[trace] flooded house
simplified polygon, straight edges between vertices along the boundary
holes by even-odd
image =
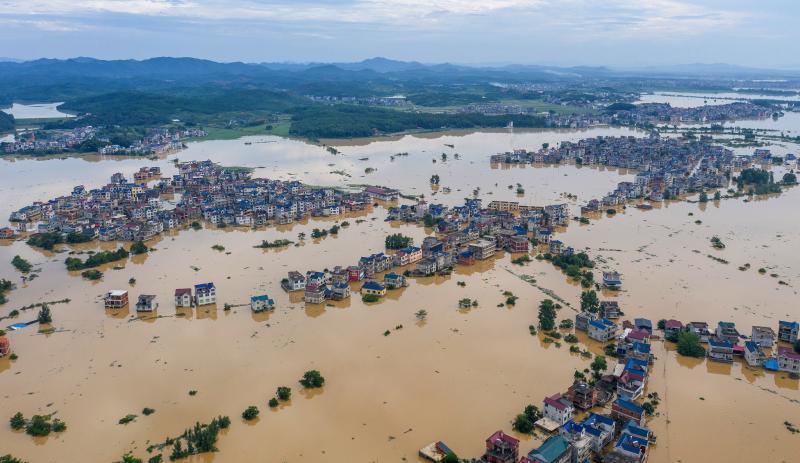
[[[555,435],[548,438],[537,448],[530,451],[527,456],[527,461],[521,460],[524,463],[567,463],[571,461],[572,457],[572,447],[569,441],[561,435]]]
[[[304,302],[311,304],[320,304],[325,301],[326,291],[326,286],[322,283],[312,283],[310,282],[306,284],[304,294]]]
[[[624,422],[631,420],[640,426],[644,424],[646,415],[644,409],[636,403],[630,400],[623,398],[618,398],[612,405],[611,417],[616,420]]]
[[[618,347],[618,353],[626,360],[632,358],[650,364],[653,360],[652,349],[649,343],[641,341],[634,341]],[[623,351],[619,351],[621,347]]]
[[[466,250],[460,252],[457,257],[457,263],[460,265],[474,265],[476,261],[473,251]]]
[[[274,309],[275,303],[268,295],[264,294],[260,295],[251,296],[250,301],[250,306],[252,311],[256,313]]]
[[[516,463],[519,455],[519,440],[499,430],[486,439],[484,456],[483,454],[481,461],[487,463]]]
[[[421,449],[420,449],[418,453],[420,457],[428,461],[437,462],[443,461],[446,456],[454,453],[443,441],[438,441],[427,445]]]
[[[699,337],[701,343],[707,343],[710,338],[714,335],[709,329],[709,325],[705,322],[690,322],[687,326],[689,331],[695,334]]]
[[[779,347],[776,357],[779,371],[786,372],[796,378],[800,373],[800,354],[795,352],[792,348],[783,347]]]
[[[0,239],[6,239],[10,240],[15,238],[16,236],[16,232],[12,229],[8,227],[4,227],[0,228]]]
[[[600,342],[606,342],[612,340],[616,336],[617,330],[617,326],[612,321],[605,319],[600,319],[589,321],[587,333],[590,338]]]
[[[600,301],[598,313],[601,318],[612,319],[616,319],[621,316],[621,312],[618,301]]]
[[[348,283],[349,279],[349,275],[348,270],[337,265],[331,273],[331,281],[332,285],[343,284]]]
[[[568,388],[567,396],[570,402],[577,408],[583,410],[587,410],[595,406],[598,402],[598,390],[584,381],[576,381]]]
[[[583,425],[585,432],[590,438],[592,451],[599,455],[607,444],[611,442],[615,434],[616,422],[610,417],[595,413],[590,413],[581,424]]]
[[[684,328],[683,323],[677,320],[673,319],[669,319],[664,322],[664,328],[665,336],[669,337],[673,337],[678,335]]]
[[[621,274],[616,271],[603,271],[602,280],[604,286],[608,288],[618,289],[622,286]]]
[[[397,200],[399,196],[399,191],[390,188],[386,188],[377,186],[369,186],[364,189],[364,193],[372,200],[378,200],[387,202]]]
[[[554,427],[557,428],[564,425],[567,422],[572,419],[575,410],[573,405],[568,398],[559,393],[544,398],[542,411],[544,423],[548,427],[541,426],[546,429]]]
[[[426,258],[421,260],[416,264],[415,269],[415,273],[419,275],[426,276],[430,276],[435,274],[437,270],[437,263],[435,259]]]
[[[158,307],[158,303],[155,301],[156,297],[155,295],[142,294],[138,296],[138,299],[135,307],[137,312],[152,312]]]
[[[757,342],[753,341],[746,341],[744,347],[744,358],[747,364],[753,367],[761,367],[766,360],[766,356],[763,351],[761,347]]]
[[[496,250],[496,240],[487,238],[481,239],[469,245],[469,249],[477,260],[483,260],[487,259],[491,257],[495,254]]]
[[[174,290],[175,307],[192,307],[193,303],[192,290],[191,288],[179,288]]]
[[[198,306],[216,304],[217,300],[216,294],[216,290],[213,282],[206,282],[208,283],[197,284],[194,286],[195,292],[195,304]]]
[[[305,290],[306,284],[306,277],[299,272],[295,271],[290,271],[287,277],[281,281],[281,285],[284,290],[288,292]]]
[[[597,320],[597,316],[593,313],[584,311],[577,314],[575,320],[575,329],[582,331],[588,331],[590,322]]]
[[[306,275],[306,285],[324,285],[326,282],[326,276],[324,272],[314,271],[309,271]]]
[[[528,252],[530,243],[527,236],[516,234],[517,235],[507,236],[503,241],[502,248],[509,252],[515,253],[524,252]]]
[[[635,328],[641,330],[645,330],[652,335],[653,329],[653,325],[651,320],[643,318],[635,318],[633,323]]]
[[[106,309],[119,309],[127,306],[129,302],[128,297],[128,292],[124,290],[110,290],[104,297],[104,305]]]
[[[753,326],[751,333],[751,341],[757,344],[758,346],[766,348],[771,348],[775,343],[776,333],[772,328],[764,326]]]
[[[1,336],[0,337],[0,358],[2,358],[8,355],[11,353],[10,342],[7,336],[3,335]]]
[[[386,287],[383,285],[375,281],[368,281],[362,285],[361,291],[362,295],[372,295],[376,296],[381,297],[385,296],[386,292]]]
[[[366,277],[359,266],[354,265],[348,266],[347,270],[348,276],[348,281],[352,282],[356,282],[361,280]]]
[[[351,295],[351,290],[348,282],[337,282],[332,285],[331,290],[331,298],[334,300],[343,300],[349,298]]]
[[[740,338],[740,335],[736,328],[735,323],[731,322],[727,322],[719,321],[715,333],[716,338],[721,341],[727,342],[733,345],[737,344]]]
[[[571,420],[559,429],[559,435],[565,439],[569,443],[570,449],[570,462],[587,462],[591,460],[592,454],[592,438],[586,431],[583,425]]]
[[[618,364],[617,369],[622,366],[620,374],[616,374],[617,370],[614,371],[617,377],[617,395],[621,398],[629,400],[634,400],[640,397],[643,393],[646,385],[648,371],[648,363],[634,358],[630,358],[623,364]]]
[[[707,356],[710,360],[726,363],[733,363],[733,356],[734,344],[730,342],[713,338],[708,341],[709,346]]]
[[[795,343],[798,339],[798,334],[800,331],[800,322],[792,322],[780,320],[778,327],[778,340],[785,342],[791,343]]]
[[[623,428],[619,437],[610,453],[603,458],[604,463],[644,463],[648,456],[651,441],[653,437],[650,430],[637,423],[633,420],[629,420]]]
[[[407,286],[407,281],[404,275],[392,272],[391,272],[384,275],[384,286],[388,289],[398,289]]]
[[[553,254],[557,255],[561,254],[564,248],[564,244],[561,240],[552,239],[548,244],[548,249],[551,254]]]

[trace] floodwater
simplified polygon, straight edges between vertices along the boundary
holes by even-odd
[[[418,279],[375,304],[362,303],[356,292],[349,301],[305,306],[299,294],[285,294],[278,283],[288,270],[320,269],[355,263],[360,255],[382,251],[385,234],[403,232],[419,243],[428,232],[419,226],[384,222],[386,208],[380,206],[343,219],[351,224],[336,235],[281,249],[253,249],[261,240],[290,239],[336,223],[331,217],[253,231],[233,228],[180,231],[148,242],[155,251],[101,267],[105,278],[91,283],[64,269],[65,254],[39,251],[21,242],[0,242],[0,275],[17,283],[0,315],[31,303],[71,298],[70,303],[52,305],[55,333],[39,334],[35,326],[8,334],[19,360],[0,359],[0,420],[15,414],[54,413],[69,424],[67,432],[38,441],[0,425],[1,450],[34,462],[114,461],[127,451],[144,458],[146,447],[223,413],[234,421],[218,440],[219,453],[189,459],[194,462],[290,461],[418,461],[418,448],[441,439],[463,457],[479,457],[486,437],[499,428],[510,432],[510,420],[529,403],[540,405],[544,396],[567,389],[575,370],[587,368],[590,361],[528,333],[546,288],[565,300],[558,319],[573,318],[581,289],[545,261],[513,266],[507,253],[471,267],[459,267],[452,276]],[[527,204],[570,203],[574,211],[587,200],[601,195],[633,173],[573,166],[504,168],[487,163],[491,153],[598,135],[641,134],[621,129],[598,128],[586,131],[459,132],[337,142],[338,155],[304,142],[267,137],[193,143],[187,150],[158,161],[124,158],[13,159],[0,161],[0,223],[14,210],[32,201],[68,193],[75,184],[98,187],[115,171],[130,175],[144,165],[157,165],[172,174],[171,159],[212,159],[223,164],[255,167],[257,176],[298,180],[316,185],[383,184],[437,202],[456,205],[478,188],[481,199],[515,199]],[[799,187],[773,197],[745,202],[740,199],[706,203],[669,203],[646,212],[630,207],[612,217],[594,217],[589,225],[571,224],[558,238],[600,260],[598,270],[611,267],[623,273],[624,290],[603,297],[618,299],[628,317],[737,322],[744,333],[753,323],[775,326],[779,318],[800,319],[797,293],[800,277]],[[782,424],[800,417],[799,381],[736,364],[725,366],[680,357],[656,341],[656,361],[649,388],[663,398],[657,414],[648,424],[659,436],[650,461],[659,463],[729,460],[794,461],[798,440]],[[139,293],[157,294],[158,312],[140,318],[132,311],[105,312],[99,296],[110,289],[127,289],[134,300]],[[219,305],[177,311],[171,302],[174,288],[215,281]],[[253,315],[247,306],[223,310],[223,304],[240,305],[262,292],[276,299],[275,313]],[[318,369],[327,379],[322,391],[303,392],[296,380],[308,369]],[[32,262],[41,276],[24,284],[9,262],[17,254]],[[270,411],[265,404],[282,384],[293,388],[292,402]],[[258,422],[246,424],[239,415],[250,404],[262,409]],[[459,310],[456,302],[465,297],[479,300],[477,308]],[[538,445],[542,439],[520,436],[524,453]],[[712,249],[709,239],[716,234],[728,245],[722,252]],[[514,307],[501,306],[506,290],[520,297]],[[78,251],[115,247],[98,243],[72,248]],[[129,413],[141,415],[126,426],[116,422]],[[440,174],[441,186],[432,190],[428,178]],[[413,316],[420,308],[429,311],[424,323]],[[582,347],[597,352],[600,348],[581,337]],[[17,322],[36,318],[31,309],[22,313]],[[534,276],[537,287],[520,280],[520,275]],[[143,406],[157,409],[150,417],[141,416]],[[515,195],[518,182],[526,189],[523,198]],[[729,260],[724,265],[707,255]]]
[[[773,97],[766,95],[727,93],[712,93],[708,94],[698,93],[680,93],[656,92],[652,94],[643,94],[637,103],[669,103],[674,107],[695,107],[716,104],[726,104],[736,101],[745,101],[743,100],[734,100],[735,98],[774,99],[791,100],[800,99],[800,97],[784,98]],[[773,135],[797,136],[800,132],[800,113],[788,111],[778,118],[772,118],[726,121],[720,124],[724,126],[769,131]],[[685,127],[693,127],[708,126],[708,124],[684,124]]]
[[[16,119],[58,118],[59,117],[74,117],[74,116],[60,111],[56,108],[64,102],[48,103],[24,104],[14,102],[10,108],[5,108],[1,110],[12,115]]]
[[[734,102],[741,102],[746,96],[733,93],[724,94],[710,94],[683,92],[674,93],[672,92],[656,92],[649,94],[642,94],[640,98],[636,103],[670,103],[672,107],[687,108],[715,105],[722,105]]]

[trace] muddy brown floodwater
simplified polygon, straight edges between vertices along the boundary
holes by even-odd
[[[64,268],[65,253],[42,252],[20,241],[0,243],[0,275],[17,283],[0,315],[32,303],[70,298],[70,303],[52,305],[54,333],[40,335],[34,326],[8,334],[18,360],[0,359],[0,450],[33,462],[115,462],[127,451],[144,458],[146,447],[223,413],[234,421],[219,437],[219,452],[190,458],[192,462],[417,461],[418,448],[440,439],[464,457],[480,456],[485,438],[498,428],[511,432],[510,420],[529,403],[539,405],[544,396],[567,389],[575,369],[588,368],[589,361],[529,334],[528,325],[536,323],[537,305],[547,295],[518,277],[527,275],[577,308],[581,289],[545,261],[513,266],[507,253],[472,267],[458,267],[453,276],[411,280],[410,287],[390,293],[381,303],[364,304],[356,293],[349,301],[308,306],[280,289],[280,279],[290,270],[324,269],[353,263],[362,255],[382,251],[385,234],[401,232],[420,242],[427,232],[422,227],[385,222],[386,210],[380,206],[347,219],[351,225],[332,236],[281,249],[253,249],[263,239],[289,238],[334,224],[334,218],[261,229],[184,230],[148,242],[156,251],[102,267],[104,279],[91,283]],[[576,213],[581,203],[606,192],[634,173],[571,166],[491,168],[486,158],[495,152],[599,135],[635,134],[621,129],[594,129],[586,131],[460,132],[337,144],[339,156],[300,141],[255,136],[251,146],[241,140],[193,143],[188,150],[159,161],[101,158],[0,161],[0,217],[32,201],[68,193],[76,183],[96,188],[117,171],[130,175],[143,165],[159,165],[170,175],[172,159],[211,159],[223,164],[255,167],[257,176],[299,180],[316,185],[383,184],[445,204],[457,204],[479,187],[483,199],[515,199],[528,204],[568,202]],[[615,268],[624,274],[624,291],[603,296],[618,299],[628,317],[737,322],[745,333],[753,323],[775,326],[778,319],[800,320],[797,289],[800,284],[800,189],[757,201],[727,200],[705,204],[669,203],[649,211],[632,209],[582,225],[573,222],[559,238],[601,260],[598,269]],[[800,441],[782,423],[800,421],[799,381],[736,364],[720,365],[678,357],[668,346],[655,342],[656,360],[648,389],[663,399],[649,425],[658,435],[651,462],[740,461],[796,462]],[[99,297],[111,288],[158,295],[157,313],[139,318],[133,311],[106,312]],[[26,415],[50,413],[68,422],[68,431],[38,440],[10,429],[6,420],[18,410]],[[173,289],[207,281],[216,282],[219,305],[177,311],[172,302]],[[262,292],[277,300],[274,313],[253,315],[247,306],[224,311],[223,304],[243,304]],[[324,389],[304,393],[297,380],[305,370],[317,369],[327,378]],[[17,254],[32,262],[41,276],[24,284],[9,262]],[[271,411],[265,404],[283,384],[294,389],[292,401]],[[262,410],[258,421],[246,424],[239,415],[250,404]],[[498,307],[506,290],[520,297],[514,307]],[[456,301],[465,297],[480,301],[477,308],[459,310]],[[713,250],[708,239],[716,234],[728,245],[723,251]],[[542,440],[520,435],[525,453]],[[437,173],[443,181],[435,196],[427,181]],[[72,248],[79,251],[115,247],[96,243]],[[601,347],[580,336],[581,346],[598,353]],[[127,414],[141,415],[127,426],[116,423]],[[519,183],[527,192],[520,198],[507,186]],[[35,310],[24,311],[16,321],[35,319]],[[575,311],[564,306],[558,319],[574,317]],[[427,321],[417,321],[414,312],[427,309]],[[154,415],[141,416],[144,406],[156,409]],[[727,259],[727,266],[709,258],[708,254]]]

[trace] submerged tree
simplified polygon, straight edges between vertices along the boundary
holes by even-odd
[[[307,388],[318,388],[323,386],[325,382],[324,378],[319,371],[315,370],[309,370],[304,373],[303,378],[299,379],[300,384]]]
[[[540,303],[538,316],[540,328],[545,331],[551,331],[555,326],[556,311],[554,302],[549,299],[545,299]]]
[[[52,323],[52,317],[51,312],[47,304],[44,304],[41,308],[38,314],[37,319],[40,324],[47,324]]]

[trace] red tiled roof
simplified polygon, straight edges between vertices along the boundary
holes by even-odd
[[[778,356],[781,356],[796,360],[800,360],[800,354],[794,352],[791,348],[783,347],[779,347],[778,350]]]
[[[487,443],[495,442],[499,440],[515,446],[519,444],[519,440],[513,437],[506,434],[501,430],[499,430],[494,433],[487,439]]]
[[[649,332],[645,330],[641,329],[633,329],[627,336],[627,338],[637,340],[644,340],[650,337],[651,336]]]
[[[679,329],[683,328],[683,323],[677,320],[671,319],[665,322],[665,328],[668,329]]]
[[[544,403],[549,405],[559,410],[566,410],[566,405],[561,401],[562,395],[560,394],[556,394],[545,398]]]
[[[175,296],[182,296],[186,294],[192,295],[191,294],[191,289],[189,288],[180,288],[175,290]]]

